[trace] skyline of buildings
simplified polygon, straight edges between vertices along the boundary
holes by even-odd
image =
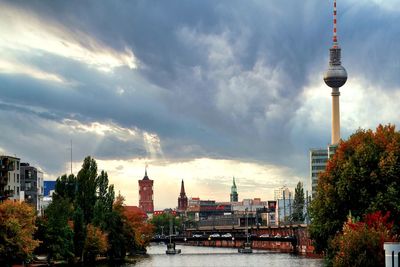
[[[43,200],[44,194],[44,184],[43,173],[33,166],[28,163],[22,162],[20,158],[4,155],[0,155],[0,201],[7,199],[14,201],[24,201],[32,206],[40,217],[42,215],[45,205]]]
[[[82,158],[89,154],[100,160],[98,165],[109,172],[112,182],[127,197],[127,202],[136,205],[138,199],[136,178],[141,171],[138,166],[149,160],[154,167],[153,175],[159,180],[153,191],[159,200],[156,205],[173,206],[177,198],[162,192],[166,188],[179,191],[178,179],[184,178],[186,185],[195,186],[206,198],[226,199],[225,186],[231,186],[233,173],[240,184],[240,197],[265,196],[271,200],[273,189],[285,184],[292,188],[299,179],[308,188],[312,188],[309,148],[332,144],[329,134],[334,127],[329,127],[328,114],[331,107],[326,101],[336,101],[339,110],[339,96],[329,96],[321,77],[326,64],[332,2],[311,1],[307,6],[287,1],[254,4],[231,3],[239,13],[224,12],[213,3],[202,3],[194,15],[191,4],[181,8],[186,11],[176,15],[176,10],[167,8],[165,15],[171,22],[170,26],[149,28],[149,25],[166,25],[156,17],[139,16],[131,31],[125,31],[123,25],[131,25],[131,16],[125,16],[124,9],[139,15],[150,7],[145,4],[139,9],[126,2],[120,7],[113,6],[121,21],[111,21],[113,32],[99,25],[93,10],[89,9],[88,19],[78,25],[66,7],[59,7],[56,17],[31,4],[2,1],[0,21],[9,27],[1,29],[4,40],[0,44],[4,57],[1,62],[1,121],[3,137],[0,141],[1,154],[22,156],[43,172],[46,178],[55,179],[65,170],[68,141],[74,139],[74,169],[78,169]],[[395,111],[399,109],[397,69],[398,54],[394,52],[396,11],[387,8],[389,1],[368,0],[358,3],[342,0],[339,4],[344,23],[340,26],[345,62],[351,73],[348,80],[352,87],[340,99],[341,116],[337,127],[344,138],[359,128],[373,128],[379,123],[400,123]],[[252,20],[254,11],[266,14],[261,20]],[[81,32],[88,42],[77,42],[76,32]],[[365,30],[371,35],[368,45],[362,42]],[[367,23],[361,23],[366,13],[372,14]],[[38,41],[32,30],[46,37]],[[285,16],[278,16],[270,10],[281,10]],[[156,3],[159,8],[165,10],[165,3]],[[83,6],[77,5],[71,8],[79,10]],[[146,45],[160,38],[153,46]],[[55,9],[56,3],[47,3]],[[287,41],[296,36],[296,42]],[[223,171],[235,167],[230,173]],[[68,46],[53,46],[62,43]],[[57,22],[64,18],[62,25]]]

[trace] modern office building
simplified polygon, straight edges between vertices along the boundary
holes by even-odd
[[[153,192],[153,183],[154,181],[150,179],[149,178],[147,174],[147,169],[146,167],[144,179],[138,180],[139,188],[139,208],[140,208],[145,212],[151,215],[154,211]]]
[[[310,182],[311,186],[312,198],[316,197],[315,196],[316,189],[318,180],[318,176],[321,172],[325,171],[328,159],[328,153],[329,155],[328,149],[324,149],[322,148],[320,149],[310,149],[309,153],[310,161]]]
[[[23,192],[21,195],[20,188],[20,158],[9,156],[0,156],[0,201],[6,199],[17,200],[19,201],[23,200]]]
[[[36,168],[32,166],[28,163],[20,163],[20,177],[21,189],[24,193],[24,198],[25,202],[33,206],[36,210],[38,215],[41,216],[43,213],[43,206],[44,188],[43,173]]]
[[[55,190],[56,181],[46,181],[45,179],[44,184],[44,196],[51,196],[52,194]]]
[[[283,199],[285,194],[285,196],[287,199],[292,192],[291,192],[288,187],[284,186],[283,186],[279,188],[274,190],[274,200],[277,201],[279,199]]]

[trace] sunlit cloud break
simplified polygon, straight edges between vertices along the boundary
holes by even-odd
[[[4,60],[0,59],[0,73],[9,74],[20,74],[29,76],[36,79],[49,81],[61,83],[65,83],[65,80],[63,78],[56,74],[45,72],[34,67],[14,62]]]
[[[126,66],[131,69],[137,68],[137,61],[131,49],[127,45],[122,52],[109,47],[85,33],[81,31],[73,31],[54,21],[48,21],[45,23],[35,15],[26,10],[18,9],[8,5],[2,4],[0,11],[0,24],[3,25],[0,29],[0,52],[11,51],[15,51],[31,53],[37,50],[75,60],[97,68],[99,70],[109,72],[117,67]]]

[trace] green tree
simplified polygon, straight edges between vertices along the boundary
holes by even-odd
[[[124,236],[125,231],[124,222],[124,208],[123,204],[124,200],[122,196],[118,195],[113,205],[113,209],[108,219],[108,228],[107,230],[108,234],[108,238],[109,248],[107,253],[110,259],[114,260],[119,259],[124,259],[126,254],[127,238],[126,234]]]
[[[181,232],[182,224],[182,219],[179,217],[177,217],[170,213],[164,213],[153,217],[150,222],[154,225],[155,230],[154,228],[155,233],[160,234],[164,233],[164,235],[169,235],[170,224],[170,220],[172,220],[172,228],[175,233],[175,228],[180,230]]]
[[[76,203],[82,210],[84,217],[84,221],[86,225],[92,221],[94,208],[97,198],[96,193],[98,184],[97,183],[97,164],[95,160],[89,156],[84,159],[81,170],[78,173],[77,180]]]
[[[69,219],[72,213],[72,205],[68,199],[59,198],[50,204],[46,210],[47,226],[44,243],[46,247],[48,254],[48,261],[62,259],[72,260],[74,256],[73,241],[73,234],[72,225],[69,224]]]
[[[94,207],[94,213],[93,224],[100,227],[103,231],[108,229],[107,221],[112,211],[113,203],[115,198],[114,185],[108,185],[108,176],[106,172],[102,171],[97,180],[98,189],[96,203]]]
[[[305,199],[303,186],[304,185],[300,182],[299,181],[295,189],[295,194],[293,202],[292,221],[298,223],[303,223],[305,218],[304,217],[304,213]]]
[[[73,244],[74,242],[74,252],[75,256],[80,258],[81,259],[82,259],[84,247],[86,236],[86,228],[84,224],[83,215],[83,213],[80,207],[78,206],[74,212],[73,219],[74,225],[73,229],[74,233]]]
[[[23,202],[4,201],[6,202],[0,203],[0,264],[3,259],[8,264],[15,262],[25,261],[31,258],[33,250],[39,245],[39,241],[33,238],[34,231],[36,230],[35,223],[35,210],[29,205]]]
[[[315,242],[317,251],[325,251],[333,258],[332,251],[328,249],[328,245],[337,232],[340,232],[349,212],[360,219],[366,214],[379,210],[383,212],[391,211],[391,218],[394,222],[394,229],[398,232],[400,224],[400,133],[396,131],[394,126],[390,125],[385,126],[379,125],[375,132],[371,130],[359,130],[346,141],[340,143],[334,156],[329,160],[326,171],[320,174],[315,199],[311,202],[310,212],[312,223],[310,227],[310,233]]]
[[[76,192],[77,182],[76,177],[72,174],[71,174],[67,176],[67,174],[65,174],[60,177],[57,178],[55,187],[55,191],[53,195],[53,199],[61,198],[65,198],[71,200],[69,201],[74,201]]]

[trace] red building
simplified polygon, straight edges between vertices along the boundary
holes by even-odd
[[[139,208],[141,208],[144,212],[149,213],[153,213],[154,211],[153,196],[153,183],[154,181],[149,179],[147,175],[147,169],[146,169],[144,178],[142,180],[138,180],[139,186]]]
[[[182,179],[180,195],[178,198],[178,211],[182,212],[187,210],[188,204],[188,199],[186,195],[184,186],[184,182]]]

